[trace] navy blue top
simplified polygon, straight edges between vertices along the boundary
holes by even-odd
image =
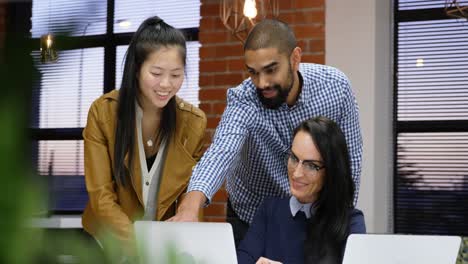
[[[304,263],[304,242],[306,238],[307,220],[303,213],[298,213],[293,217],[290,206],[290,197],[287,198],[266,198],[255,214],[254,219],[247,233],[241,242],[237,250],[238,263],[242,264],[247,263],[255,263],[261,257],[265,257],[269,259],[287,264]],[[353,209],[351,215],[349,230],[349,234],[366,232],[363,213],[357,209]]]

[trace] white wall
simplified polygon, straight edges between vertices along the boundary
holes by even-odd
[[[386,233],[392,231],[392,180],[393,174],[392,139],[392,109],[393,103],[392,95],[393,91],[392,76],[392,51],[393,47],[392,32],[392,0],[356,0],[352,1],[340,0],[326,0],[326,41],[325,60],[326,64],[339,68],[350,78],[360,109],[360,119],[364,145],[363,162],[358,207],[364,211],[368,233]]]

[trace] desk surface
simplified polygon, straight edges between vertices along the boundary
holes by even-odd
[[[81,215],[54,215],[50,217],[35,217],[31,219],[30,224],[31,227],[44,228],[73,228],[80,229],[82,228],[81,219]]]

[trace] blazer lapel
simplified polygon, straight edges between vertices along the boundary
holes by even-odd
[[[142,185],[141,172],[140,159],[138,151],[138,145],[135,145],[135,147],[133,157],[133,169],[131,175],[131,179],[132,185],[137,195],[138,199],[142,206],[143,204],[144,206],[142,195]],[[127,153],[124,160],[125,167],[130,171],[129,160],[128,153]]]
[[[168,143],[168,147],[159,188],[158,200],[157,219],[161,219],[164,215],[168,208],[185,189],[185,187],[188,183],[190,177],[187,177],[187,174],[191,174],[191,169],[196,163],[194,159],[190,156],[180,143],[178,138],[173,138]]]

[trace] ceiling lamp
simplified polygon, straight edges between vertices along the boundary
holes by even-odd
[[[220,0],[220,17],[225,27],[238,39],[243,43],[250,29],[259,21],[266,18],[277,18],[279,14],[279,0]]]
[[[460,4],[458,0],[446,0],[445,3],[445,12],[449,17],[467,19],[468,21],[468,5],[462,6],[460,6]]]
[[[53,34],[49,33],[41,36],[40,42],[41,62],[42,63],[50,63],[55,62],[58,60],[58,56],[57,52],[54,47],[54,39]]]

